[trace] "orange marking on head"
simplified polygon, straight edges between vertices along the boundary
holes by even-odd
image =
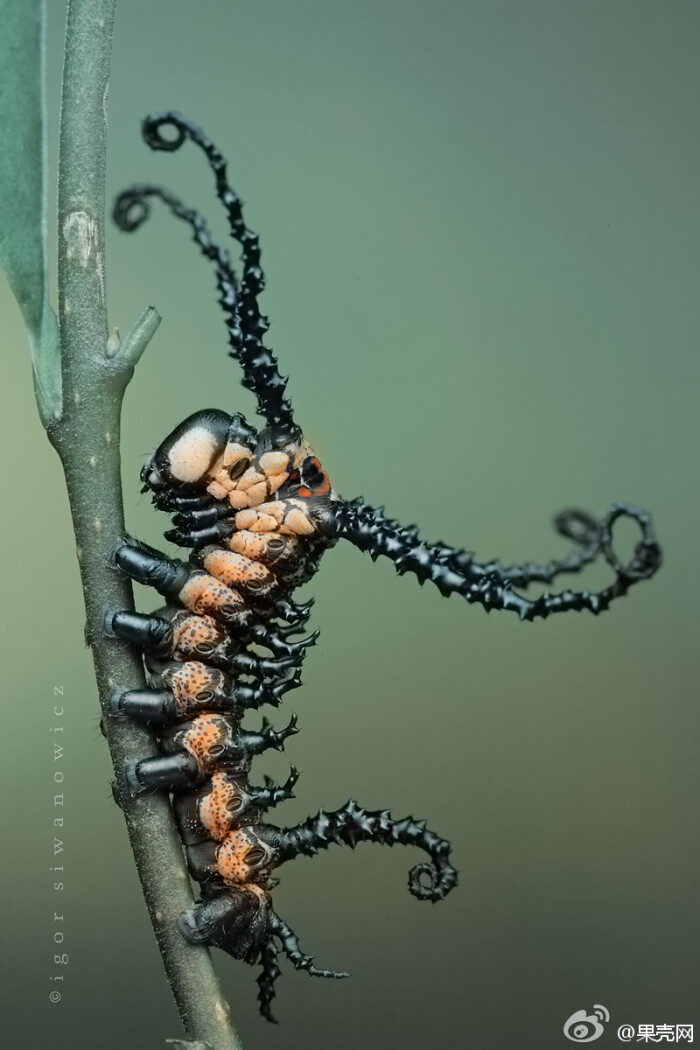
[[[330,481],[327,474],[322,470],[322,481],[314,487],[314,494],[317,496],[324,495],[330,492],[331,487],[330,485]]]
[[[321,464],[317,457],[311,457],[309,461],[318,471],[322,476],[320,481],[314,486],[313,491],[314,495],[323,495],[330,491],[330,482],[327,474],[323,469]]]
[[[302,498],[308,498],[325,495],[331,491],[331,486],[328,476],[322,467],[317,457],[311,455],[302,466],[301,473],[303,477],[304,473],[304,467],[308,464],[314,467],[317,473],[318,479],[311,488],[307,485],[301,485],[298,489],[296,495]]]

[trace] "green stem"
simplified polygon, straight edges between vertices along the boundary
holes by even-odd
[[[59,177],[59,316],[64,399],[61,417],[49,423],[47,431],[63,463],[75,534],[86,612],[86,638],[92,652],[106,735],[116,775],[115,793],[123,810],[145,898],[169,980],[188,1038],[208,1044],[211,1050],[240,1050],[240,1041],[231,1027],[208,950],[187,945],[175,925],[179,914],[193,905],[189,880],[172,811],[164,794],[133,800],[124,787],[124,764],[154,752],[154,737],[144,729],[110,714],[108,703],[111,689],[144,687],[141,655],[104,635],[103,620],[106,611],[133,608],[132,585],[109,565],[110,554],[124,530],[119,451],[121,404],[135,364],[159,323],[157,312],[148,309],[116,353],[108,342],[104,257],[106,102],[115,0],[69,0],[60,128]]]

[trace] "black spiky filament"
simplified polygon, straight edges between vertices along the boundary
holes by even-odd
[[[457,873],[449,861],[451,844],[427,829],[425,821],[416,821],[409,817],[395,821],[388,810],[366,811],[353,800],[349,800],[344,806],[328,814],[321,809],[318,814],[293,827],[282,829],[264,825],[258,830],[258,836],[274,848],[279,865],[301,854],[311,856],[333,845],[348,845],[352,848],[363,841],[392,846],[396,844],[415,846],[427,852],[431,859],[412,868],[408,880],[410,891],[417,899],[435,901],[444,898],[457,883]]]
[[[281,972],[278,961],[279,950],[274,939],[270,937],[261,948],[260,959],[261,972],[257,978],[258,988],[258,1000],[261,1014],[266,1020],[276,1024],[277,1020],[271,1011],[271,1004],[274,998],[274,989],[275,983]]]
[[[500,562],[478,563],[471,554],[437,543],[431,544],[420,539],[416,529],[402,526],[360,500],[346,502],[339,501],[324,510],[322,527],[329,537],[346,540],[375,559],[382,555],[394,563],[399,574],[410,573],[422,583],[430,580],[445,597],[455,593],[490,610],[514,611],[522,621],[530,621],[556,613],[587,610],[596,615],[608,609],[612,601],[625,595],[633,585],[654,575],[661,565],[661,551],[648,513],[628,504],[617,503],[597,522],[583,511],[565,511],[554,521],[559,532],[583,547],[565,558],[542,565],[503,566]],[[550,582],[559,574],[577,572],[601,554],[616,575],[613,583],[597,592],[567,590],[557,593],[545,593],[530,599],[518,593],[513,588],[525,588],[533,582]],[[630,562],[623,565],[613,550],[612,526],[620,518],[629,518],[638,524],[641,534]]]
[[[215,176],[217,197],[225,209],[231,234],[241,247],[242,273],[238,281],[227,252],[214,241],[203,216],[183,203],[168,190],[149,184],[137,184],[124,191],[115,201],[113,216],[115,223],[126,232],[133,232],[148,218],[151,198],[160,199],[174,215],[190,226],[193,239],[203,254],[214,265],[220,304],[224,313],[231,354],[241,365],[243,372],[243,385],[256,396],[259,413],[272,428],[280,429],[280,442],[288,435],[297,433],[290,401],[285,396],[287,377],[280,374],[275,356],[262,342],[269,325],[268,319],[259,310],[258,297],[265,285],[258,237],[245,225],[240,198],[228,183],[226,161],[212,140],[199,128],[179,113],[168,112],[147,117],[142,124],[143,139],[152,149],[170,152],[177,151],[188,138],[203,151]],[[175,130],[174,138],[163,135],[165,129]]]

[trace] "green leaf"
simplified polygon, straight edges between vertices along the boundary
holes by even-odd
[[[45,426],[61,414],[60,355],[56,317],[49,303],[46,240],[46,135],[44,114],[45,82],[44,34],[45,20],[44,0],[0,0],[0,263],[22,312],[30,339],[36,396],[42,421]]]

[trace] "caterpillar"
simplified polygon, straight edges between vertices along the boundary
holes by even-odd
[[[166,538],[189,552],[186,560],[174,558],[126,536],[113,553],[114,566],[134,580],[157,589],[167,604],[153,615],[117,610],[106,617],[108,631],[143,651],[149,687],[113,695],[112,713],[154,726],[160,751],[129,766],[125,776],[132,795],[157,790],[170,792],[192,879],[200,885],[200,898],[178,924],[189,942],[214,946],[249,964],[260,964],[258,997],[262,1014],[270,1021],[280,954],[311,975],[339,979],[347,974],[317,967],[271,904],[275,868],[301,854],[311,855],[334,844],[354,846],[359,842],[412,845],[427,856],[409,871],[409,891],[420,900],[440,900],[458,884],[449,843],[411,817],[395,820],[388,811],[368,811],[352,800],[335,812],[323,812],[289,828],[267,823],[266,812],[291,797],[299,773],[293,765],[286,783],[255,786],[249,778],[253,758],[271,748],[280,749],[297,730],[295,717],[281,730],[264,718],[258,730],[242,728],[243,715],[266,705],[279,706],[285,694],[300,685],[302,663],[319,632],[303,637],[312,604],[295,602],[294,589],[314,578],[324,552],[344,539],[374,558],[390,558],[397,571],[434,584],[445,597],[454,593],[488,610],[508,610],[526,622],[568,611],[602,612],[637,583],[654,575],[662,560],[649,514],[629,504],[614,504],[600,519],[574,507],[555,516],[555,530],[573,544],[567,556],[540,564],[507,565],[497,561],[479,562],[471,553],[422,540],[415,526],[406,527],[360,499],[342,500],[297,424],[275,356],[262,342],[270,324],[257,305],[265,284],[258,237],[244,223],[241,200],[229,184],[225,158],[204,132],[179,113],[169,112],[147,117],[142,126],[144,140],[152,149],[174,152],[189,140],[203,152],[215,177],[216,192],[241,253],[240,277],[227,251],[215,242],[203,217],[162,186],[135,183],[116,198],[113,218],[122,231],[135,231],[148,217],[152,200],[158,200],[186,225],[196,246],[213,267],[231,355],[242,369],[242,384],[254,394],[263,426],[257,430],[241,415],[210,409],[195,412],[169,434],[142,468],[141,481],[158,509],[173,516]],[[613,582],[597,592],[567,590],[526,595],[528,587],[579,572],[602,554],[613,572]],[[621,517],[636,521],[641,534],[628,564],[613,551],[613,526]]]

